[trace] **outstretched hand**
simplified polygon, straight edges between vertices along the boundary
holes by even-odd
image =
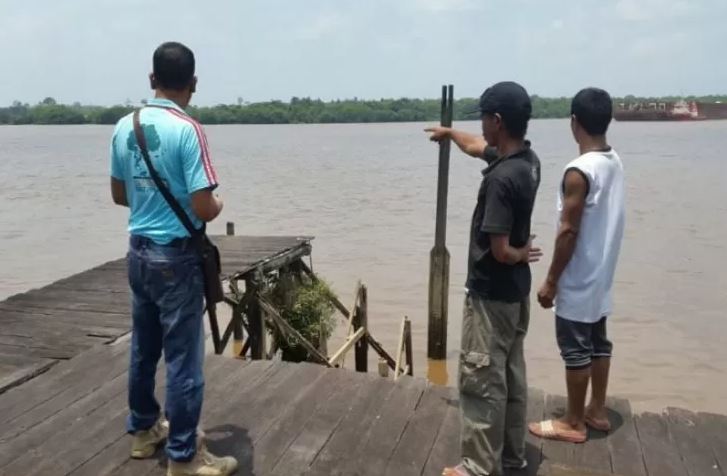
[[[446,139],[450,138],[451,129],[446,127],[436,126],[432,126],[434,127],[429,127],[424,129],[424,131],[430,134],[430,140],[434,142],[439,142]]]

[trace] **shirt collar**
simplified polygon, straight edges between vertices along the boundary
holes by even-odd
[[[185,114],[187,113],[174,102],[168,99],[160,98],[151,98],[146,101],[146,106],[160,107],[174,109]]]
[[[495,160],[490,163],[486,168],[482,170],[482,174],[484,175],[492,171],[496,167],[506,160],[512,158],[520,156],[530,151],[531,147],[531,143],[529,140],[525,140],[522,148],[508,155],[499,157]]]

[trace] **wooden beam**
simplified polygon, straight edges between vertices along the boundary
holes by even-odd
[[[435,242],[430,254],[430,266],[428,304],[428,358],[440,360],[446,359],[449,281],[450,256],[446,246],[446,230],[449,163],[451,139],[446,139],[439,142],[439,159],[435,233]],[[442,127],[450,127],[452,122],[453,86],[442,86],[441,123]]]
[[[247,314],[249,322],[251,342],[251,358],[254,360],[260,360],[266,357],[266,331],[264,318],[261,309],[261,298],[259,294],[259,282],[255,279],[249,277],[246,281],[246,293],[250,294],[250,301],[247,308]]]
[[[216,305],[213,303],[207,303],[206,307],[206,311],[209,317],[210,327],[214,350],[216,354],[221,354],[222,350],[220,334],[216,311]]]
[[[402,361],[405,334],[406,322],[407,318],[405,316],[402,321],[400,331],[398,345],[397,344],[396,361],[394,371],[394,380],[397,381],[400,374]]]
[[[355,288],[353,302],[352,306],[349,308],[353,311],[349,314],[348,323],[346,334],[347,337],[350,337],[354,330],[354,322],[357,318],[357,309],[361,287],[361,282],[362,281],[358,280]],[[345,355],[341,362],[341,367],[345,366]]]
[[[247,313],[247,308],[251,293],[245,293],[240,301],[238,302],[231,299],[225,302],[230,303],[233,309],[232,318],[221,338],[221,352],[223,352],[227,345],[232,334],[236,324],[235,321],[238,320],[240,326],[244,326],[246,327],[242,316]],[[248,332],[250,332],[248,327]]]
[[[381,344],[372,336],[370,330],[366,335],[366,341],[377,353],[381,358],[385,360],[388,366],[393,370],[395,367],[395,359],[387,353]],[[332,304],[339,310],[344,317],[349,318],[350,313],[339,299],[332,295],[331,300]],[[306,274],[312,279],[317,281],[318,279],[307,264],[301,260],[297,263]]]
[[[412,342],[411,321],[407,318],[405,318],[404,334],[405,360],[407,368],[407,373],[409,376],[413,376],[413,355]]]
[[[266,260],[256,268],[242,273],[235,273],[231,278],[232,280],[237,279],[246,278],[253,274],[261,273],[263,275],[279,269],[282,267],[290,265],[304,256],[310,255],[312,248],[309,242],[305,241],[296,247],[286,251]]]
[[[287,336],[291,336],[303,346],[316,361],[331,367],[326,357],[322,354],[316,348],[285,320],[271,304],[261,297],[258,300],[260,306],[271,319],[281,333]]]
[[[340,361],[342,361],[348,351],[360,340],[364,337],[366,329],[360,327],[358,330],[348,337],[346,341],[343,345],[328,361],[330,366],[334,366]]]
[[[360,292],[359,306],[356,313],[356,319],[354,323],[356,330],[363,329],[368,333],[368,305],[367,290],[366,286],[362,285]],[[369,345],[367,339],[364,338],[358,341],[355,348],[355,367],[357,372],[368,372],[368,355]]]

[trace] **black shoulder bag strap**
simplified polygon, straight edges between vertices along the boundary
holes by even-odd
[[[136,110],[133,115],[133,125],[137,143],[150,175],[160,193],[183,225],[187,229],[201,256],[204,275],[205,289],[205,296],[210,310],[210,305],[220,302],[225,298],[220,277],[221,271],[219,251],[206,235],[204,224],[200,229],[196,229],[185,211],[158,174],[152,163],[148,152],[146,140],[139,118],[141,110]]]
[[[187,230],[192,238],[196,238],[203,234],[205,229],[204,225],[201,229],[196,229],[189,217],[163,181],[154,167],[149,156],[145,135],[140,123],[140,110],[135,110],[133,117],[133,125],[137,143],[150,175],[159,191],[170,207],[183,225]]]

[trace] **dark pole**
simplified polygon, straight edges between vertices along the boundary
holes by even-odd
[[[435,243],[430,254],[430,260],[428,330],[428,358],[438,360],[446,359],[447,327],[449,284],[449,266],[450,256],[446,246],[446,229],[449,161],[451,140],[447,139],[440,142],[439,147],[439,157],[435,235]],[[450,128],[452,124],[453,92],[453,86],[442,86],[441,117],[441,126]]]

